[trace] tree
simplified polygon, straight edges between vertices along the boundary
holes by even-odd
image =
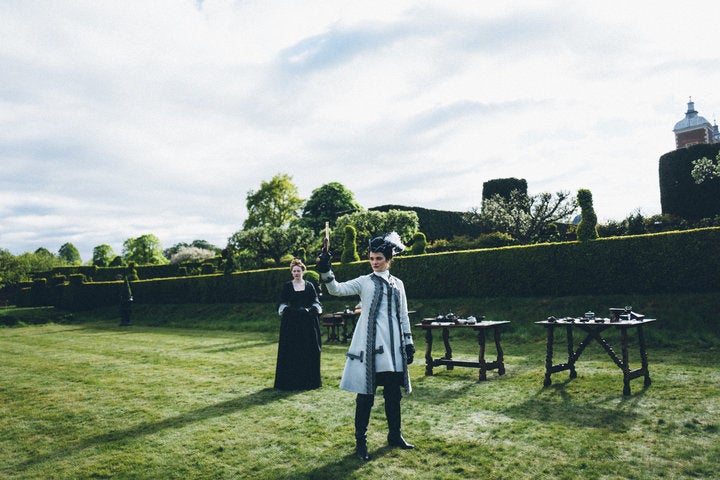
[[[584,241],[593,240],[598,238],[597,221],[597,217],[594,211],[591,191],[587,189],[579,189],[577,196],[577,200],[581,210],[581,220],[577,228],[577,237],[579,241]]]
[[[16,256],[12,255],[9,251],[0,248],[0,287],[7,285],[13,285],[19,282],[32,279],[32,272],[47,272],[60,265],[60,260],[45,248],[39,248],[33,253],[26,253]]]
[[[497,194],[490,198],[483,201],[481,213],[474,209],[468,215],[469,220],[477,222],[491,230],[507,233],[523,244],[553,240],[557,232],[555,222],[565,221],[577,211],[577,202],[568,192],[560,191],[553,195],[547,192],[536,195],[529,196],[517,190],[513,190],[508,200]]]
[[[58,257],[63,260],[70,265],[81,265],[81,259],[80,254],[77,248],[71,243],[64,243],[60,248],[58,252]]]
[[[692,161],[693,168],[692,169],[691,174],[696,184],[704,183],[704,181],[716,178],[720,178],[720,152],[718,152],[715,161],[705,157]]]
[[[299,211],[303,205],[303,200],[299,197],[297,187],[291,182],[292,178],[286,174],[277,174],[268,182],[261,182],[261,188],[256,192],[251,190],[247,195],[247,204],[248,216],[243,225],[243,229],[247,230],[262,227],[278,228],[287,227],[299,219]]]
[[[352,225],[346,225],[344,228],[344,233],[343,248],[341,258],[341,263],[349,263],[361,260],[360,259],[357,249],[356,238],[357,240],[357,233],[355,229]]]
[[[222,249],[210,243],[205,240],[195,240],[190,244],[183,242],[178,243],[171,247],[163,250],[163,255],[169,260],[183,248],[194,247],[200,249],[213,251],[216,255],[220,253]]]
[[[12,285],[22,280],[26,277],[28,270],[23,269],[20,261],[6,249],[0,249],[0,289],[8,285]]]
[[[139,265],[158,265],[167,264],[168,260],[163,256],[163,252],[161,244],[158,238],[152,234],[146,234],[136,238],[130,238],[125,241],[123,245],[123,257],[126,262],[134,262]]]
[[[310,229],[314,232],[319,232],[324,228],[325,222],[329,222],[331,227],[334,227],[339,216],[362,210],[362,207],[358,204],[354,198],[354,194],[343,185],[337,182],[330,182],[314,190],[303,208],[301,219],[302,225]]]
[[[357,248],[360,255],[364,257],[370,240],[375,237],[384,235],[392,231],[396,231],[404,243],[408,243],[419,228],[418,214],[413,211],[391,210],[387,212],[368,210],[341,216],[337,221],[336,226],[332,234],[331,245],[340,246],[344,236],[344,229],[345,225],[352,225],[357,231]],[[336,246],[331,249],[340,250]]]
[[[102,244],[94,247],[93,252],[92,265],[100,267],[108,267],[113,259],[115,258],[115,254],[111,246],[107,244]]]
[[[41,248],[36,249],[34,253],[36,256],[47,259],[55,259],[55,256],[47,249],[43,247],[39,247]]]
[[[214,251],[191,246],[182,247],[171,257],[169,261],[171,264],[194,263],[201,263],[206,260],[213,259],[216,255]]]
[[[296,224],[287,228],[273,227],[267,226],[241,230],[232,235],[228,240],[228,247],[240,253],[244,268],[249,266],[258,267],[263,265],[264,260],[271,259],[276,266],[280,265],[282,256],[289,254],[296,256],[296,252],[302,249],[306,249],[313,243],[315,236],[312,231]]]
[[[641,235],[647,233],[645,218],[642,213],[640,209],[636,209],[632,214],[628,216],[626,220],[627,224],[627,235]]]

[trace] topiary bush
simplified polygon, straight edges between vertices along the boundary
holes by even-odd
[[[349,263],[359,261],[360,259],[357,249],[356,241],[357,239],[357,230],[351,225],[345,225],[344,230],[343,248],[340,261],[343,263]]]
[[[577,227],[577,239],[582,242],[597,239],[599,235],[597,228],[597,217],[594,211],[591,191],[587,189],[578,189],[577,199],[581,209],[581,220]]]
[[[413,237],[413,241],[409,253],[412,255],[421,255],[426,254],[427,242],[426,235],[422,232],[416,232]]]
[[[129,261],[127,267],[126,274],[126,278],[130,281],[135,281],[139,280],[139,278],[135,262],[133,261]]]

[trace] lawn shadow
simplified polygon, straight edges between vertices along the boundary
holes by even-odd
[[[487,380],[478,381],[477,374],[473,372],[474,377],[466,378],[463,376],[450,374],[446,375],[442,375],[424,376],[412,379],[413,392],[412,395],[413,401],[436,404],[439,397],[446,401],[450,401],[460,398],[464,398],[476,391],[479,386],[490,385],[498,381],[502,380],[503,376],[493,375],[492,378],[489,374]],[[448,385],[459,385],[458,388],[449,389]]]
[[[119,441],[150,435],[169,429],[177,429],[193,423],[230,414],[256,406],[263,405],[290,397],[303,392],[299,391],[283,391],[269,388],[264,389],[245,395],[153,422],[142,423],[128,428],[116,430],[82,440],[77,444],[68,446],[64,445],[57,451],[34,457],[18,465],[17,468],[24,469],[46,462],[74,455],[86,449],[101,446]]]
[[[638,399],[629,400],[625,398],[614,408],[607,407],[608,403],[618,399],[618,395],[610,395],[595,398],[593,402],[575,399],[566,391],[566,387],[572,380],[567,378],[565,381],[552,384],[537,391],[533,397],[519,404],[513,405],[502,412],[509,417],[525,419],[545,423],[559,423],[577,427],[610,429],[615,432],[625,432],[642,417],[635,410]],[[559,398],[553,394],[558,393]]]
[[[214,353],[233,352],[253,348],[262,347],[277,343],[277,339],[273,340],[256,340],[252,341],[242,340],[234,340],[222,343],[212,345],[187,347],[188,350],[199,351],[203,351],[207,353]]]
[[[354,451],[349,451],[347,454],[330,463],[327,463],[317,468],[310,471],[293,475],[292,478],[310,480],[334,480],[346,478],[354,471],[358,470],[364,466],[367,462],[362,461],[355,456]],[[388,454],[393,448],[386,445],[373,450],[369,450],[370,462],[374,461]],[[288,478],[284,474],[281,478]]]

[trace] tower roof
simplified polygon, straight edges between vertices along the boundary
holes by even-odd
[[[678,131],[691,130],[702,126],[713,127],[704,117],[698,115],[698,113],[694,107],[694,103],[691,99],[688,103],[688,107],[685,118],[675,124],[673,131],[677,133]]]

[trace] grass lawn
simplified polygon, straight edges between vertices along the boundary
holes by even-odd
[[[632,396],[622,396],[622,373],[597,343],[591,344],[577,363],[578,377],[569,381],[567,371],[553,375],[553,385],[544,389],[545,330],[531,322],[553,315],[583,314],[590,299],[497,299],[484,301],[487,318],[512,320],[503,337],[507,374],[489,373],[487,382],[478,382],[475,368],[436,369],[433,377],[424,376],[424,336],[416,329],[417,361],[410,367],[414,393],[403,398],[403,434],[417,449],[408,451],[387,448],[382,395],[378,392],[369,431],[370,462],[362,463],[353,456],[354,395],[338,388],[347,345],[325,344],[322,355],[323,388],[305,392],[281,392],[272,390],[279,320],[269,305],[134,306],[132,327],[119,327],[115,308],[71,315],[49,310],[0,309],[0,319],[12,317],[0,331],[1,380],[0,385],[0,479],[136,478],[141,479],[373,479],[386,478],[441,479],[658,479],[716,478],[720,458],[720,336],[704,327],[715,321],[720,295],[648,297],[632,299],[638,310],[660,320],[645,330],[653,385],[644,389],[642,379],[632,380]],[[481,313],[470,300],[415,302],[421,316],[444,312],[451,301],[460,314]],[[461,332],[452,337],[454,358],[473,360],[478,356],[475,336]],[[594,311],[625,304],[621,298],[592,299]],[[676,314],[681,309],[685,325],[662,317]],[[343,308],[343,302],[327,301],[326,311]],[[631,363],[640,365],[631,340]],[[436,336],[435,354],[443,345]],[[490,343],[487,357],[495,356]]]

